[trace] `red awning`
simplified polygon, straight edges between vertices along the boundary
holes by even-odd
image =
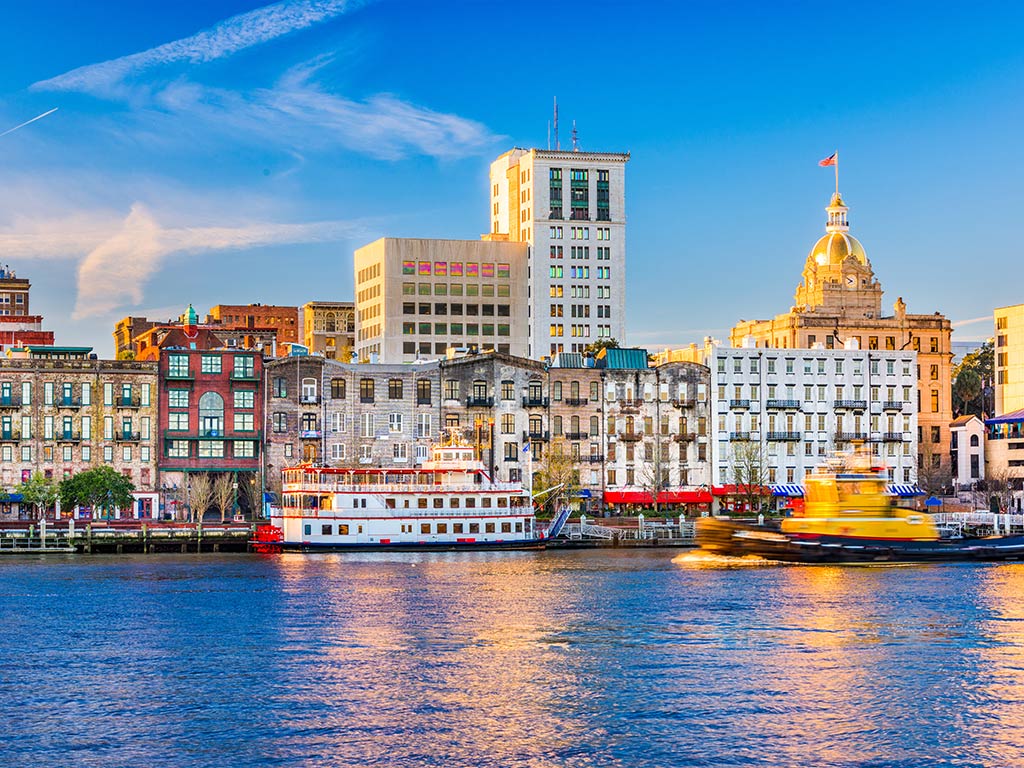
[[[738,486],[735,484],[724,484],[726,485],[712,486],[712,492],[715,496],[746,495],[752,491],[761,495],[767,496],[771,496],[772,492],[769,486],[752,487],[744,486]]]
[[[699,503],[710,503],[713,499],[710,493],[706,490],[675,490],[663,491],[658,494],[658,504]],[[654,504],[653,496],[649,491],[631,490],[621,491],[604,491],[604,502],[612,504]]]

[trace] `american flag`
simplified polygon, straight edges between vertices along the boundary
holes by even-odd
[[[826,158],[819,161],[819,166],[823,167],[832,166],[836,165],[838,153],[834,153]]]

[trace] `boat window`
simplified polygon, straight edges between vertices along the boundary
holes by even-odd
[[[428,505],[428,499],[424,498],[417,499],[417,504],[418,508],[422,509],[426,509]]]
[[[452,527],[453,529],[453,533],[459,534],[463,533],[463,529],[464,527],[463,523],[453,523]]]
[[[469,533],[474,534],[479,532],[479,523],[469,523]]]
[[[444,500],[441,498],[434,498],[433,501],[433,507],[436,508],[442,508],[443,506]]]
[[[386,498],[386,508],[391,509],[395,509],[396,505],[396,500],[393,498]]]
[[[359,504],[359,499],[353,496],[352,501],[352,507],[354,508],[358,508]]]
[[[361,534],[363,531],[363,526],[359,525],[357,529],[357,532]],[[347,533],[347,526],[340,526],[346,530],[343,532]]]
[[[362,498],[361,501],[361,507],[365,509],[367,505],[367,500],[364,498]]]
[[[532,519],[528,518],[525,522],[525,530],[527,534],[531,533],[532,529]]]
[[[497,506],[500,508],[508,508],[508,497],[498,497],[497,502]]]
[[[466,501],[465,508],[476,508],[476,497],[467,497],[465,501]]]
[[[410,506],[410,501],[409,499],[405,499],[403,504],[404,508],[409,508]]]
[[[481,499],[481,506],[485,508],[490,508],[492,505],[492,500],[490,496],[486,496]]]
[[[518,533],[522,533],[523,531],[523,524],[521,521],[515,523],[515,532]]]
[[[305,524],[303,528],[304,530],[304,535],[311,535],[311,524]]]
[[[447,534],[447,523],[438,523],[436,526],[436,532],[439,534]]]
[[[338,529],[338,535],[348,535],[349,531],[349,526],[345,524],[339,524]]]
[[[453,508],[460,508],[461,499],[458,497],[452,497],[450,501],[450,506]]]
[[[421,531],[420,529],[421,534],[429,534],[430,532],[430,524],[428,523],[421,523]]]
[[[511,533],[511,522],[501,522],[501,533]]]
[[[326,525],[322,525],[322,535],[328,536],[333,534],[333,526],[329,524],[324,524]]]
[[[495,533],[495,523],[490,522],[485,524],[485,533]]]

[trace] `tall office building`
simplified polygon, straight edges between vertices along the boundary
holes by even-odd
[[[630,154],[516,148],[503,154],[492,163],[490,171],[491,194],[490,233],[483,239],[521,242],[529,244],[529,264],[528,355],[537,358],[565,351],[582,351],[587,344],[610,338],[625,342],[625,167]]]

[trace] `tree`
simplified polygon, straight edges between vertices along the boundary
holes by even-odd
[[[766,452],[758,442],[748,441],[738,441],[733,444],[732,474],[738,497],[744,501],[749,512],[757,512],[762,510],[766,502],[770,501],[772,495],[769,485],[770,476]]]
[[[227,511],[233,508],[236,490],[235,483],[235,477],[233,473],[224,472],[218,475],[213,484],[213,489],[214,503],[220,513],[222,523],[225,522]]]
[[[946,494],[952,487],[952,475],[949,462],[943,461],[941,453],[937,452],[932,442],[922,442],[918,471],[918,484],[929,496]]]
[[[59,496],[58,485],[51,479],[47,478],[39,471],[32,473],[29,479],[18,487],[17,492],[21,494],[23,501],[33,505],[36,510],[36,518],[44,517],[46,511],[52,507]]]
[[[564,438],[555,438],[550,445],[539,469],[535,470],[533,488],[535,494],[541,494],[542,498],[539,503],[538,514],[542,511],[552,516],[563,506],[577,499],[580,487],[577,459],[572,455],[568,444]]]
[[[986,469],[987,478],[983,481],[984,489],[985,507],[989,507],[991,499],[996,499],[1000,512],[1006,513],[1012,510],[1015,498],[1015,491],[1021,481],[1011,473],[1008,467],[993,468]]]
[[[992,341],[986,341],[976,350],[965,355],[960,363],[953,369],[953,402],[956,415],[973,414],[983,418],[985,414],[991,414],[994,409],[992,398],[994,383],[994,349]],[[964,381],[960,383],[962,376]]]
[[[584,353],[590,353],[595,356],[602,350],[610,348],[619,348],[620,346],[619,342],[614,338],[609,338],[605,339],[601,339],[585,346]]]
[[[116,359],[120,361],[132,361],[136,359],[136,354],[134,350],[130,349],[123,349],[117,353]]]
[[[258,471],[238,475],[238,497],[247,509],[252,518],[261,517],[263,512],[261,475]]]
[[[77,474],[60,482],[59,492],[62,505],[68,509],[78,506],[86,506],[105,509],[109,517],[111,508],[130,508],[134,502],[133,492],[135,488],[131,480],[106,464]]]
[[[656,516],[660,514],[660,497],[670,486],[668,470],[663,464],[659,446],[655,445],[655,450],[652,460],[646,461],[640,465],[635,475],[638,485],[651,495]],[[668,438],[663,436],[664,440]]]
[[[214,486],[208,473],[200,472],[189,475],[188,484],[188,494],[190,515],[193,522],[201,522],[208,508],[213,504],[214,496]]]

